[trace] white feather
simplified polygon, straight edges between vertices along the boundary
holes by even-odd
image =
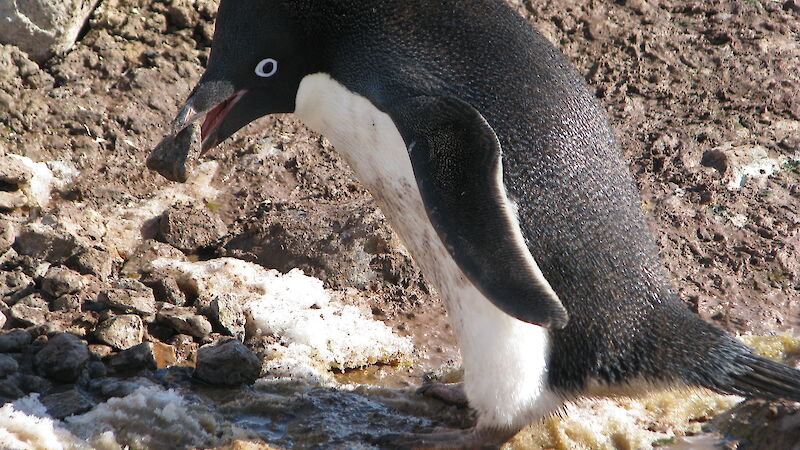
[[[497,308],[466,278],[442,243],[426,214],[404,141],[391,118],[379,110],[367,99],[349,90],[326,74],[318,73],[304,77],[298,90],[295,113],[312,129],[326,136],[347,161],[359,179],[370,191],[388,219],[426,275],[444,298],[450,319],[459,339],[464,367],[465,389],[471,406],[479,412],[479,427],[517,429],[550,412],[560,405],[560,399],[546,386],[548,334],[544,328],[517,320]]]

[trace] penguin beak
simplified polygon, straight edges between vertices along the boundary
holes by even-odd
[[[205,114],[205,118],[201,126],[201,155],[206,153],[247,123],[245,123],[229,131],[229,124],[226,120],[237,105],[247,93],[247,90],[239,90],[229,97],[210,108],[203,110],[199,110],[195,107],[196,94],[189,98],[184,106],[172,122],[171,129],[172,136],[176,136],[187,127]],[[235,123],[241,122],[234,120]]]

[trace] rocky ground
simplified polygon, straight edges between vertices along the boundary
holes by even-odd
[[[440,304],[367,193],[325,139],[306,130],[292,115],[260,119],[217,148],[187,184],[176,185],[145,169],[144,162],[201,73],[208,56],[216,2],[209,0],[104,0],[93,10],[71,49],[53,43],[55,53],[10,45],[0,46],[0,392],[0,402],[9,403],[35,392],[50,416],[60,419],[94,410],[141,387],[199,389],[201,398],[215,397],[196,385],[246,385],[269,374],[328,373],[332,369],[347,370],[315,383],[371,384],[386,388],[414,387],[425,373],[458,356]],[[698,1],[644,0],[573,2],[511,2],[575,64],[606,108],[642,193],[642,202],[665,261],[689,309],[732,332],[765,335],[796,330],[800,287],[800,4],[795,0]],[[327,358],[285,359],[292,344],[313,347],[313,338],[286,334],[277,324],[256,318],[248,305],[279,288],[261,286],[199,263],[226,259],[245,273],[258,265],[285,273],[296,267],[323,282],[318,300],[296,308],[299,312],[331,307],[331,317],[352,314],[353,323],[386,322],[386,350],[365,362],[334,352]],[[387,393],[372,394],[405,413],[395,416],[351,393],[342,397],[302,388],[281,414],[308,415],[308,421],[274,420],[297,427],[291,439],[262,432],[255,439],[285,445],[303,445],[297,436],[308,435],[327,404],[388,420],[394,428],[469,423],[469,413],[419,399],[405,410]],[[797,408],[789,405],[747,406],[718,428],[734,436],[745,427],[793,423]],[[376,422],[364,419],[363,429],[320,437],[318,443],[358,442]],[[225,431],[186,443],[195,446],[220,445],[244,436]],[[236,295],[227,298],[205,284],[203,276],[224,278]],[[253,405],[280,390],[274,387],[251,390]],[[759,448],[758,432],[734,440],[743,448]],[[402,346],[404,336],[412,338],[414,350]],[[255,420],[240,408],[234,416]],[[375,361],[385,364],[350,370]]]

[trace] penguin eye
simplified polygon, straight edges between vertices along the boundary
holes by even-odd
[[[278,64],[276,60],[271,58],[267,58],[260,61],[257,65],[255,69],[255,74],[260,77],[267,78],[272,76],[276,73],[278,68]]]

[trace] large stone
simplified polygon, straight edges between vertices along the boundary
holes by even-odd
[[[199,349],[197,365],[194,375],[197,379],[213,385],[235,386],[252,383],[260,376],[261,362],[256,355],[240,342],[234,339],[230,339],[213,344],[205,345]]]
[[[136,315],[119,315],[111,318],[99,324],[94,333],[95,337],[100,341],[118,349],[124,350],[142,343],[144,332],[144,326],[140,317]]]
[[[77,337],[66,333],[54,335],[37,354],[34,359],[34,363],[39,373],[49,378],[66,383],[73,382],[77,379],[85,365],[89,360],[90,356],[87,344]]]
[[[15,45],[29,54],[32,59],[40,62],[46,59],[54,53],[62,53],[72,46],[98,0],[63,0],[59,1],[45,0],[23,0],[19,1],[0,1],[0,42]]]
[[[204,248],[209,247],[227,234],[227,227],[219,216],[205,208],[183,205],[176,205],[164,212],[159,223],[160,234],[164,241],[176,248],[188,253],[195,253]]]
[[[179,333],[185,333],[202,339],[209,336],[212,332],[212,328],[211,324],[206,317],[196,314],[191,308],[174,307],[168,308],[166,304],[158,314],[157,318],[159,322],[168,324]]]

